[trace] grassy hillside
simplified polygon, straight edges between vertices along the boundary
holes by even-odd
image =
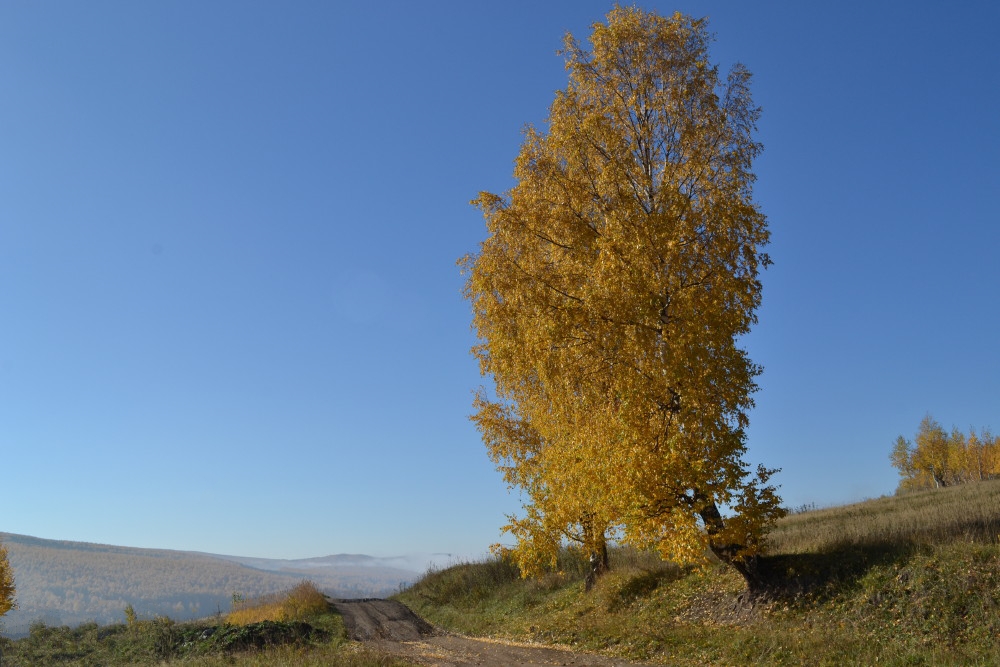
[[[498,561],[462,565],[431,573],[397,597],[437,625],[470,634],[557,643],[650,662],[686,665],[1000,664],[1000,482],[985,482],[791,515],[774,529],[764,564],[783,584],[770,600],[741,604],[742,579],[719,564],[702,570],[677,568],[646,554],[620,548],[612,555],[612,569],[589,595],[583,592],[584,563],[567,552],[556,571],[539,580],[521,580],[515,567]]]

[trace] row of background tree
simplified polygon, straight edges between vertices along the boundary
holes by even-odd
[[[897,439],[890,455],[890,460],[901,476],[898,492],[940,487],[1000,478],[1000,436],[994,436],[988,428],[977,431],[971,427],[966,434],[953,426],[951,433],[947,431],[929,414],[923,418],[912,442],[901,435]]]

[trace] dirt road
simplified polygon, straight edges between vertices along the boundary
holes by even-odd
[[[483,667],[514,667],[544,665],[570,665],[574,667],[610,667],[638,665],[627,661],[554,648],[487,640],[474,639],[438,631],[399,602],[377,599],[359,600],[330,600],[343,618],[349,637],[354,640],[367,642],[383,650],[419,664],[443,667],[477,665]]]
[[[333,605],[343,618],[348,637],[356,641],[365,641],[384,640],[400,642],[405,641],[417,641],[436,634],[434,628],[401,603],[382,599],[357,599],[355,600],[331,600]]]

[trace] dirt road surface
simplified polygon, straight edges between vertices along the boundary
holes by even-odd
[[[331,600],[332,604],[341,615],[349,638],[356,641],[388,640],[397,642],[410,641],[417,641],[436,634],[435,629],[428,623],[420,618],[404,605],[398,602],[381,599],[358,599],[356,600]]]
[[[477,665],[483,667],[514,667],[544,665],[560,665],[578,667],[606,667],[629,666],[640,664],[608,657],[574,652],[556,648],[469,638],[437,630],[399,602],[376,599],[330,601],[343,617],[348,636],[354,640],[368,643],[414,663],[444,667]]]

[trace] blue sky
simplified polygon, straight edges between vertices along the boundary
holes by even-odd
[[[288,558],[347,552],[483,554],[518,503],[493,469],[467,416],[479,378],[456,258],[475,250],[485,226],[468,202],[479,190],[507,190],[524,123],[541,124],[566,75],[556,51],[566,30],[583,39],[612,5],[588,0],[541,3],[34,2],[0,3],[0,453],[4,484],[0,531],[82,541]],[[725,69],[740,60],[754,73],[754,98],[763,107],[756,198],[770,221],[773,239],[759,324],[745,344],[764,369],[749,437],[750,461],[784,469],[778,477],[787,505],[835,504],[893,492],[898,478],[886,459],[895,435],[911,435],[927,411],[946,426],[1000,428],[1000,388],[998,231],[1000,58],[995,39],[1000,11],[995,3],[645,2],[643,8],[708,16],[717,38],[712,56]]]

